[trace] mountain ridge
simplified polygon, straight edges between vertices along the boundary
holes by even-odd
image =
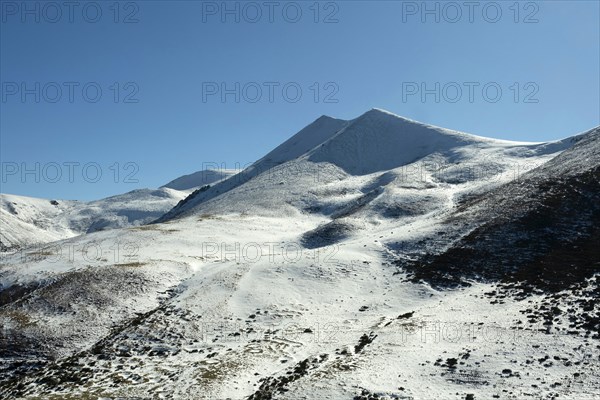
[[[213,185],[205,191],[193,193],[156,221],[158,223],[190,215],[192,210],[245,184],[262,174],[275,179],[279,177],[295,180],[305,170],[312,174],[320,174],[319,169],[323,170],[322,179],[328,174],[337,175],[323,164],[329,164],[346,174],[358,176],[393,170],[432,157],[439,159],[448,164],[464,162],[483,163],[482,156],[476,161],[475,152],[503,152],[507,159],[520,160],[533,157],[547,157],[557,154],[570,146],[576,136],[550,142],[518,142],[488,138],[438,127],[411,120],[374,107],[353,120],[341,120],[326,116],[321,116],[243,171]],[[502,164],[501,157],[491,154],[492,164]],[[469,145],[471,154],[462,154]]]

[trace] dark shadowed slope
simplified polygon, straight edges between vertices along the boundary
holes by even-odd
[[[463,284],[472,279],[495,280],[517,284],[523,290],[541,289],[545,291],[559,291],[580,283],[600,271],[600,129],[596,128],[579,138],[575,145],[547,163],[525,175],[518,181],[512,182],[461,205],[453,216],[447,220],[448,227],[463,224],[463,231],[468,233],[448,247],[446,243],[436,243],[434,238],[430,247],[447,248],[438,254],[432,252],[414,262],[397,262],[412,272],[415,280],[422,280],[437,286],[451,286]]]

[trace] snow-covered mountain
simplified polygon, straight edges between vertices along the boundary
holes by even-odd
[[[394,199],[401,189],[402,195],[422,193],[432,194],[439,202],[427,200],[426,208],[450,205],[454,196],[461,191],[481,190],[506,182],[543,163],[571,145],[572,138],[550,143],[521,143],[485,138],[423,124],[397,116],[379,109],[373,109],[351,121],[342,121],[323,116],[242,172],[211,186],[208,190],[195,193],[164,216],[161,221],[199,213],[261,211],[271,215],[276,209],[285,209],[289,212],[314,212],[316,206],[321,211],[316,214],[335,215],[346,213],[353,205],[373,202],[375,213],[400,212],[398,200],[405,202],[405,198]]]
[[[51,242],[101,230],[143,225],[156,220],[195,190],[223,179],[234,174],[232,170],[204,170],[177,178],[158,189],[141,189],[95,201],[84,202],[80,201],[41,199],[0,193],[0,251],[7,251]]]
[[[150,222],[163,214],[189,193],[163,188],[155,190],[146,189],[136,190],[123,194],[95,201],[86,202],[63,200],[52,200],[5,194],[0,194],[0,224],[2,228],[0,235],[0,241],[3,251],[12,250],[39,244],[46,243],[100,230],[140,225]]]
[[[192,193],[154,224],[95,232],[53,243],[44,248],[5,255],[0,272],[0,319],[4,328],[0,344],[0,396],[11,398],[86,398],[303,399],[486,399],[556,398],[593,399],[600,395],[598,282],[600,255],[597,249],[600,195],[600,129],[551,143],[520,143],[485,138],[422,124],[374,109],[351,121],[321,117],[247,169]]]

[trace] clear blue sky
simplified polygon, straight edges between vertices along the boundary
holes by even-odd
[[[322,114],[351,119],[375,106],[428,123],[485,136],[528,141],[555,140],[599,125],[600,10],[598,1],[565,1],[519,2],[515,8],[514,1],[478,2],[471,10],[463,2],[426,2],[429,11],[423,9],[423,2],[377,1],[281,2],[277,4],[229,2],[230,15],[218,2],[171,1],[103,2],[80,2],[72,11],[59,0],[60,10],[43,2],[14,2],[2,0],[0,79],[2,83],[0,155],[4,170],[1,192],[50,198],[95,199],[143,187],[155,187],[214,162],[233,168],[254,161]],[[35,170],[39,162],[39,184],[34,173],[21,177],[21,167]],[[222,102],[221,83],[231,90]],[[297,88],[302,89],[302,97],[294,103]],[[421,89],[430,90],[423,99]],[[500,87],[502,98],[494,92]]]

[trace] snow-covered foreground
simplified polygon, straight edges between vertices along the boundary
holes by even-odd
[[[538,285],[524,295],[509,278],[479,279],[472,273],[457,285],[444,286],[424,275],[419,280],[409,264],[424,261],[433,252],[441,256],[479,228],[504,223],[535,247],[533,234],[519,230],[522,222],[511,222],[517,211],[498,218],[489,203],[506,201],[499,194],[510,193],[513,199],[542,186],[542,178],[559,182],[558,188],[570,188],[572,181],[586,183],[575,190],[593,200],[598,194],[600,143],[597,132],[547,144],[519,143],[492,140],[427,126],[375,109],[350,122],[322,117],[247,170],[195,193],[154,224],[92,233],[5,255],[0,273],[0,317],[3,327],[0,395],[10,398],[98,398],[267,399],[492,399],[554,398],[593,399],[600,395],[600,345],[593,316],[597,315],[598,269],[593,269],[573,285],[551,292]],[[581,239],[596,225],[597,211],[577,222]],[[582,156],[589,165],[569,169]],[[554,175],[559,167],[564,182]],[[538,203],[526,203],[537,212]]]

